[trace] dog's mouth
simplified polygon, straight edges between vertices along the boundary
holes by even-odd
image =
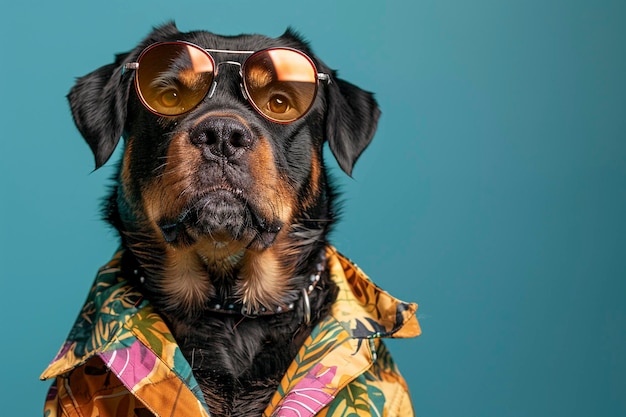
[[[242,243],[246,247],[266,248],[271,245],[282,228],[282,221],[275,219],[268,219],[257,210],[246,197],[241,189],[222,188],[208,192],[189,202],[176,218],[163,218],[157,223],[166,242],[175,245],[191,245],[200,240],[210,240],[217,244],[225,244],[235,241]]]

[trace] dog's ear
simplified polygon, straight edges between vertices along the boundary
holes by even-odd
[[[157,41],[170,38],[180,33],[174,22],[169,22],[155,29],[131,52],[117,55],[114,63],[102,67],[84,76],[79,78],[67,96],[75,124],[94,154],[96,170],[105,164],[112,154],[123,133],[127,114],[127,104],[132,78],[129,74],[124,74],[124,65],[136,58],[145,47]]]
[[[380,113],[377,103],[372,93],[367,92],[352,84],[343,80],[331,77],[331,81],[327,88],[327,103],[326,136],[331,150],[342,170],[351,176],[354,165],[361,154],[372,140],[376,129]]]
[[[127,54],[117,56],[115,63],[104,66],[78,79],[68,95],[68,99],[75,124],[94,154],[96,169],[102,166],[109,159],[118,143],[123,131],[126,118],[126,106],[130,84],[129,77],[122,77],[123,62]]]

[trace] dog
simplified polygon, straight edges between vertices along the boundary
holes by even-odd
[[[115,61],[79,78],[67,96],[75,124],[94,154],[96,170],[109,160],[122,136],[124,149],[104,205],[104,217],[120,235],[120,251],[101,270],[69,338],[42,378],[55,379],[46,402],[46,415],[95,415],[106,416],[190,415],[223,416],[386,415],[411,416],[413,411],[408,389],[380,338],[419,335],[415,304],[400,302],[374,285],[360,269],[331,246],[327,238],[337,217],[337,194],[322,154],[326,143],[342,171],[351,176],[354,164],[373,138],[381,112],[373,95],[342,79],[312,52],[309,45],[292,28],[276,39],[260,35],[220,36],[204,31],[180,32],[173,22],[157,27],[133,50],[116,56]]]

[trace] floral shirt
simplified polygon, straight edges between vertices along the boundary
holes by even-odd
[[[76,416],[127,417],[169,416],[174,417],[211,416],[190,367],[166,325],[150,304],[120,273],[120,251],[108,264],[101,268],[84,306],[60,352],[41,376],[43,380],[54,378],[45,403],[44,413],[46,417]],[[421,334],[416,316],[417,304],[400,302],[373,284],[361,270],[330,246],[328,252],[330,275],[339,288],[339,293],[330,315],[316,326],[295,357],[263,414],[264,417],[346,416],[414,416],[407,386],[380,338],[386,337],[412,337]]]

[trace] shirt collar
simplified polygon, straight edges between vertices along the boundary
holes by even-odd
[[[313,330],[299,351],[282,379],[263,416],[281,415],[283,410],[289,415],[312,416],[332,402],[340,391],[371,367],[376,360],[380,346],[380,338],[387,337],[397,338],[418,336],[421,332],[416,316],[417,304],[403,302],[395,298],[375,285],[358,266],[332,248],[328,247],[328,264],[331,278],[339,288],[338,296],[329,316],[322,320]]]
[[[325,379],[324,386],[328,401],[353,378],[371,365],[376,355],[376,340],[382,337],[411,337],[419,335],[421,331],[416,317],[417,304],[402,302],[375,285],[358,266],[340,254],[333,247],[328,247],[328,264],[331,277],[338,287],[339,291],[330,315],[315,328],[288,370],[296,373],[284,377],[267,411],[277,410],[286,395],[297,387],[308,384],[313,380]],[[99,355],[110,367],[115,366],[113,352],[131,352],[140,343],[180,376],[184,376],[185,382],[204,406],[204,401],[191,372],[170,332],[161,318],[155,313],[147,300],[121,275],[120,266],[122,252],[120,250],[109,263],[100,269],[82,310],[60,351],[40,378],[47,379],[63,374],[86,362],[95,355]],[[305,360],[312,345],[324,354],[315,361]],[[164,345],[177,352],[171,360],[162,360]]]
[[[123,252],[119,250],[109,262],[100,269],[90,290],[84,305],[60,350],[41,377],[45,379],[62,374],[84,363],[96,354],[119,347],[120,336],[128,332],[124,328],[124,324],[149,304],[138,290],[131,286],[120,274],[120,265]]]
[[[354,263],[331,247],[328,249],[330,274],[339,289],[338,297],[332,309],[332,316],[342,324],[352,337],[364,339],[383,337],[401,338],[418,336],[421,332],[416,316],[417,304],[404,302],[394,297],[374,284],[364,272]]]

